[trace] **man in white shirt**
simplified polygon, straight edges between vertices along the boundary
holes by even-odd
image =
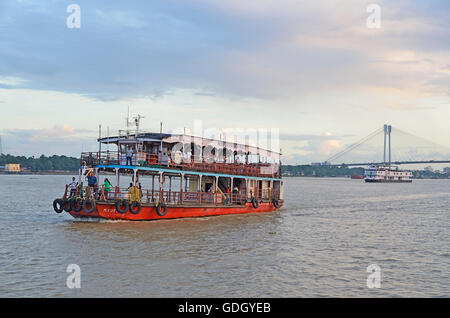
[[[132,157],[133,153],[131,148],[129,145],[126,150],[126,165],[132,165]]]
[[[72,197],[76,195],[76,191],[78,184],[75,180],[77,179],[74,177],[73,176],[72,181],[69,185],[70,195],[69,197]]]

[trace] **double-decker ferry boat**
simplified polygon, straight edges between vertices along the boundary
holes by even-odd
[[[399,170],[397,166],[384,166],[372,165],[367,169],[365,171],[364,178],[365,182],[412,182],[412,172],[408,171]]]
[[[77,182],[67,185],[63,196],[54,200],[53,207],[57,213],[65,211],[76,218],[96,218],[130,220],[149,220],[234,214],[268,212],[280,209],[283,205],[283,181],[281,177],[280,153],[247,144],[217,140],[183,134],[151,133],[139,132],[137,128],[135,133],[119,131],[118,135],[99,139],[99,152],[82,152],[81,157],[81,166]],[[118,149],[102,151],[101,145],[114,145]]]

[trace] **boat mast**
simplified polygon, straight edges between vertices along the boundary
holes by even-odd
[[[138,114],[135,118],[134,116],[134,118],[136,129],[135,135],[137,139],[137,137],[139,132],[140,123],[140,120],[145,117]]]
[[[109,131],[109,126],[107,126],[107,153],[109,153],[109,134],[110,136]]]
[[[127,126],[126,133],[128,139],[129,136],[129,128],[130,120],[129,122],[130,114],[130,107],[128,106],[126,121],[126,128]]]
[[[102,125],[100,123],[99,125],[99,148],[98,159],[100,159],[101,149],[101,129]]]
[[[138,114],[135,118],[134,116],[134,120],[136,128],[135,132],[136,146],[136,153],[143,150],[143,145],[144,141],[142,139],[140,143],[138,137],[139,132],[140,122],[140,120],[145,117]]]
[[[160,153],[162,156],[162,149],[163,145],[162,136],[162,126],[163,124],[161,120],[160,125],[160,139],[161,137],[160,146]]]

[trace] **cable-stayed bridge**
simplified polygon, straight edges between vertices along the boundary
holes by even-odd
[[[327,166],[365,166],[373,164],[378,165],[393,165],[416,164],[439,164],[450,163],[450,147],[446,147],[425,139],[393,127],[390,125],[384,125],[370,134],[333,155],[320,165]]]

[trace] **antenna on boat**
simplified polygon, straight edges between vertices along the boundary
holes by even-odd
[[[145,117],[138,114],[135,118],[134,116],[135,127],[136,125],[136,130],[135,137],[137,138],[139,132],[140,120]]]
[[[130,120],[129,122],[130,116],[130,108],[128,105],[128,108],[126,120],[126,124],[127,130],[126,129],[127,139],[129,136],[129,130]]]
[[[107,152],[109,152],[109,134],[110,136],[109,131],[109,126],[107,126]]]
[[[163,140],[162,142],[162,129],[163,123],[161,120],[160,125],[160,139],[161,137],[160,146],[160,151],[162,155]]]
[[[100,123],[99,126],[99,157],[101,153],[101,129],[102,125]]]

